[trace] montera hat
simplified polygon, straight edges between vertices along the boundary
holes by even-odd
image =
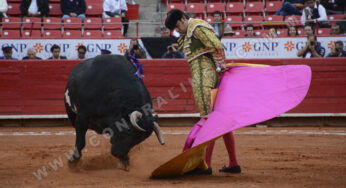
[[[176,9],[172,9],[172,10],[168,12],[168,15],[165,22],[165,26],[171,30],[173,30],[174,29],[176,25],[178,20],[179,20],[183,17],[184,13],[180,10]]]

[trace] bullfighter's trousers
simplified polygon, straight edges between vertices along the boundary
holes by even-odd
[[[211,106],[210,108],[211,100],[211,96],[210,91],[215,88],[217,87],[218,79],[217,73],[215,70],[215,65],[213,61],[205,55],[201,55],[189,63],[191,73],[192,77],[192,85],[194,98],[200,114],[200,116],[208,115],[211,111]]]

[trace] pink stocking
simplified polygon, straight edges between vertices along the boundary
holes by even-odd
[[[233,133],[234,132],[231,132],[223,136],[224,141],[226,148],[228,152],[229,158],[229,164],[228,168],[232,167],[237,166],[239,165],[236,157],[235,140]]]
[[[212,155],[215,143],[216,142],[213,142],[211,143],[207,146],[205,160],[209,168],[211,168],[211,163]]]

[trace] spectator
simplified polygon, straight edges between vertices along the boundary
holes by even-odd
[[[29,60],[37,59],[41,59],[41,58],[36,56],[36,52],[34,48],[29,48],[27,51],[27,56],[24,57],[23,60],[28,60],[31,59]]]
[[[0,0],[0,21],[3,17],[7,17],[6,13],[8,9],[8,5],[6,0]]]
[[[346,11],[345,9],[344,16],[343,20],[340,20],[335,23],[340,26],[340,33],[342,34],[346,34]]]
[[[305,25],[303,29],[304,31],[304,35],[307,36],[315,34],[314,33],[314,29],[313,31],[312,26],[308,25]]]
[[[184,58],[184,54],[180,51],[179,52],[178,45],[177,43],[173,43],[167,47],[167,52],[164,53],[162,57],[162,58],[167,59],[173,59]]]
[[[278,37],[276,29],[273,27],[271,27],[268,32],[267,37],[270,38],[277,38]]]
[[[101,55],[107,55],[111,54],[111,51],[110,51],[106,49],[101,49]]]
[[[164,27],[161,29],[161,36],[162,38],[166,38],[170,37],[170,30],[168,28]]]
[[[231,37],[235,34],[230,26],[226,26],[224,30],[224,37]]]
[[[213,14],[213,23],[211,24],[215,31],[216,35],[219,38],[217,39],[221,39],[221,38],[223,34],[223,28],[222,17],[222,13],[219,11],[215,11]]]
[[[50,51],[51,51],[53,56],[47,59],[68,59],[64,56],[60,56],[60,46],[59,46],[55,44],[51,47]]]
[[[27,16],[30,17],[44,17],[48,15],[50,9],[49,8],[49,4],[48,0],[22,0],[21,2],[20,9],[23,17]]]
[[[334,47],[331,51],[331,53],[329,53],[327,57],[346,57],[346,51],[344,49],[343,42],[341,41],[336,41],[335,44],[335,49]]]
[[[13,54],[12,49],[12,47],[8,46],[4,46],[6,47],[2,47],[3,55],[4,56],[0,56],[0,61],[1,59],[6,60],[17,60],[17,59],[12,57],[12,52]]]
[[[331,14],[343,14],[345,10],[345,0],[320,0],[320,2],[325,8],[328,15]]]
[[[304,25],[310,25],[314,30],[316,26],[316,20],[318,23],[318,27],[321,28],[330,27],[327,21],[327,16],[325,8],[321,5],[320,5],[318,1],[316,3],[315,0],[306,0],[305,7],[303,10],[301,19],[301,23]]]
[[[294,26],[289,26],[288,29],[288,36],[292,36],[290,37],[294,36],[292,37],[298,36],[298,32],[296,27]]]
[[[129,21],[126,17],[127,8],[126,1],[124,0],[104,0],[103,5],[103,14],[104,18],[115,17],[121,17],[123,25],[123,36],[126,38],[129,25],[128,26]]]
[[[131,39],[129,49],[128,48],[125,52],[125,56],[130,62],[130,58],[128,56],[129,54],[133,56],[138,59],[146,59],[146,52],[144,50],[139,44],[137,39]]]
[[[256,37],[256,34],[254,32],[254,26],[251,24],[249,24],[246,26],[245,27],[246,32],[245,37]]]
[[[297,56],[300,57],[306,58],[317,57],[324,57],[325,53],[325,47],[324,49],[318,41],[317,43],[317,37],[314,35],[310,35],[306,38],[308,39],[306,46],[302,49],[298,51]]]
[[[301,10],[302,9],[304,8],[304,0],[285,0],[282,6],[275,14],[276,15],[280,15],[284,17],[288,15],[302,15]]]
[[[75,17],[80,18],[83,20],[85,19],[86,5],[85,0],[61,0],[60,2],[61,6],[61,10],[63,14],[62,20],[64,20],[66,18]]]
[[[78,59],[85,59],[86,52],[87,50],[85,46],[84,45],[80,45],[77,50],[78,52]]]
[[[331,33],[329,34],[334,35],[339,35],[340,33],[340,26],[336,24],[334,24],[331,28]]]

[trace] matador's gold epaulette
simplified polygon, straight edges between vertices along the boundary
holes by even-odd
[[[183,48],[184,37],[186,36],[182,35],[177,39],[178,45],[178,50],[180,50],[180,52]]]

